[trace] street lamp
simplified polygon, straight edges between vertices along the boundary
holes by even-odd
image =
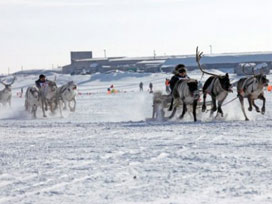
[[[104,58],[107,58],[106,53],[106,49],[102,50],[104,51]]]
[[[212,54],[212,45],[209,45],[210,49],[210,54]]]

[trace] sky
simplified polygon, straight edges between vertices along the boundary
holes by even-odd
[[[70,64],[70,51],[93,51],[93,57],[103,57],[105,49],[107,57],[124,56],[152,56],[155,49],[156,55],[172,55],[193,54],[197,45],[205,53],[209,53],[211,44],[213,53],[272,51],[272,0],[267,0],[0,0],[0,73],[14,72],[23,69],[49,69]]]

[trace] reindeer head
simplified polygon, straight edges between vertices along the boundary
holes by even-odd
[[[255,75],[255,77],[260,84],[264,86],[268,86],[269,81],[266,77],[266,75],[262,74],[257,74],[259,75]]]
[[[39,91],[37,87],[31,87],[30,90],[31,95],[32,94],[34,98],[39,98]]]
[[[57,87],[56,82],[52,81],[49,81],[48,84],[48,86],[51,92],[55,92],[57,89]]]
[[[198,100],[200,96],[200,93],[198,87],[198,81],[196,80],[189,80],[188,84],[187,82],[190,91],[192,94],[194,98],[194,99]]]
[[[229,92],[233,92],[232,89],[232,84],[230,82],[229,76],[227,72],[225,75],[219,77],[219,80],[221,85],[224,90]]]
[[[69,91],[73,90],[73,91],[77,89],[77,85],[72,81],[71,81],[69,82],[68,83],[68,89]]]

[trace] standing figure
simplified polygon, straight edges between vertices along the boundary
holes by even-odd
[[[170,94],[168,93],[172,92],[170,90],[170,81],[167,77],[165,81],[166,93]]]
[[[22,86],[20,94],[20,98],[24,97],[23,96],[23,88]]]
[[[140,91],[143,91],[143,82],[140,82],[139,87]]]
[[[153,93],[153,84],[150,82],[149,86],[150,92],[151,93]]]

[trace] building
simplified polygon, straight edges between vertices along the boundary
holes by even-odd
[[[86,52],[71,52],[71,64],[63,66],[62,72],[68,74],[91,74],[97,72],[103,73],[115,70],[127,71],[148,72],[171,72],[177,64],[185,64],[189,71],[197,68],[197,64],[195,59],[195,55],[186,55],[164,56],[142,57],[121,57],[99,58],[92,58],[92,51]],[[253,63],[256,65],[263,63],[266,63],[270,70],[272,59],[272,52],[260,52],[258,53],[238,53],[205,55],[201,61],[205,66],[208,69],[226,68],[233,69],[241,63]]]

